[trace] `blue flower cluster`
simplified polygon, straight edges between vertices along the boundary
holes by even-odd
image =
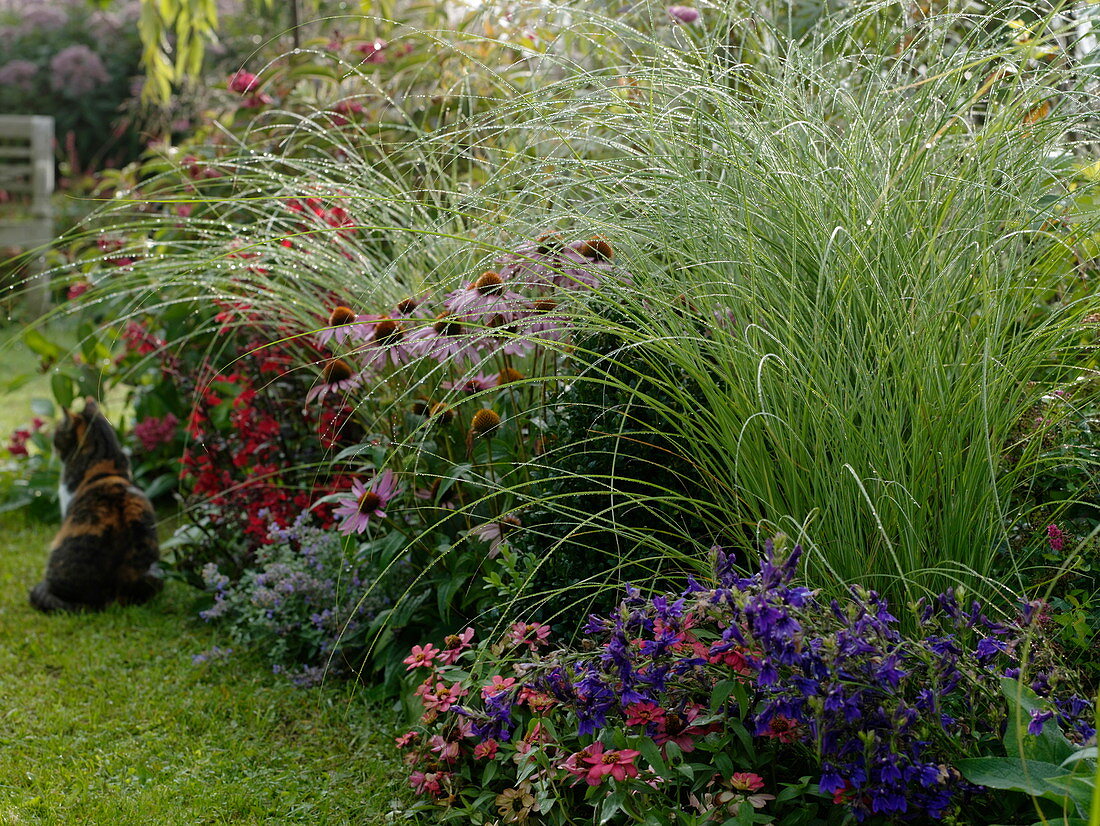
[[[611,617],[591,616],[584,629],[589,653],[559,651],[530,664],[524,692],[491,695],[481,710],[455,709],[472,720],[475,737],[508,740],[519,698],[534,693],[574,715],[578,736],[597,735],[608,726],[640,726],[659,746],[671,741],[691,752],[696,740],[722,728],[723,715],[737,715],[757,738],[764,738],[816,762],[820,790],[847,807],[858,821],[903,823],[939,820],[980,791],[951,767],[956,759],[988,752],[1004,732],[1005,712],[999,684],[1002,677],[1025,678],[1058,711],[1037,713],[1032,731],[1054,716],[1071,738],[1081,742],[1092,736],[1090,703],[1060,690],[1067,676],[1022,660],[1026,652],[1042,648],[1033,605],[1025,606],[1013,623],[991,621],[976,601],[964,606],[955,590],[915,605],[918,634],[907,633],[881,597],[858,587],[827,603],[795,580],[802,549],[784,553],[769,540],[754,576],[740,574],[731,555],[714,548],[714,579],[705,586],[691,577],[683,594],[645,598],[633,587]],[[744,701],[727,700],[717,716],[705,712],[715,685],[732,678],[742,684]]]
[[[320,667],[330,665],[339,668],[347,657],[357,657],[367,635],[367,622],[390,605],[390,599],[377,587],[364,599],[365,583],[375,582],[381,573],[360,554],[359,543],[317,526],[308,512],[303,512],[290,527],[271,522],[266,543],[257,550],[255,564],[233,583],[212,564],[202,570],[204,581],[215,602],[199,616],[224,625],[235,642],[264,651],[292,681],[303,686],[320,680]]]

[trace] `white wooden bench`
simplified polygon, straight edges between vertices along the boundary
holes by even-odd
[[[54,226],[51,198],[54,188],[54,121],[52,117],[42,116],[0,115],[0,190],[11,196],[11,202],[0,205],[0,250],[12,247],[34,250],[54,241]],[[49,278],[43,271],[44,256],[36,256],[23,290],[29,310],[36,315],[47,311],[49,302]]]

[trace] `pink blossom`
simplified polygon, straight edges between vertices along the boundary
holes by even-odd
[[[592,766],[588,770],[585,777],[586,783],[591,786],[599,785],[608,774],[616,780],[621,781],[628,777],[638,777],[638,770],[634,763],[640,752],[628,749],[605,751],[603,743],[597,741],[590,749],[590,754],[582,760]]]
[[[433,735],[429,740],[429,747],[432,752],[438,754],[440,759],[444,762],[449,763],[455,762],[459,756],[459,743],[448,741],[440,735]]]
[[[177,432],[179,422],[175,414],[169,413],[162,418],[148,417],[137,423],[133,429],[133,433],[141,443],[143,449],[148,453],[155,451],[161,444],[171,444]]]
[[[730,779],[730,784],[733,789],[741,791],[754,792],[764,787],[764,779],[755,773],[747,772],[737,772],[732,775]]]
[[[410,731],[395,738],[395,744],[400,748],[404,748],[408,746],[416,739],[420,736],[418,731]]]
[[[84,294],[92,286],[90,282],[86,280],[83,280],[72,283],[68,288],[67,293],[67,300],[75,300]]]
[[[691,24],[697,21],[700,15],[699,10],[687,6],[675,5],[667,8],[667,12],[674,22],[685,24]]]
[[[532,651],[541,645],[545,645],[551,629],[547,624],[515,622],[511,627],[507,639],[512,645],[528,645]]]
[[[489,739],[479,743],[474,747],[473,752],[474,757],[478,759],[495,759],[498,750],[499,744],[495,739]]]
[[[439,649],[430,643],[424,646],[414,645],[409,656],[405,658],[402,662],[408,665],[406,670],[412,670],[419,667],[431,667],[432,662],[439,653]]]
[[[666,711],[655,703],[647,701],[630,704],[624,710],[626,717],[625,721],[627,725],[640,725],[655,724],[664,727]]]
[[[228,82],[228,89],[239,94],[246,94],[255,91],[259,85],[259,80],[256,75],[246,71],[242,70],[232,75]]]
[[[450,635],[444,639],[446,649],[440,656],[441,663],[448,665],[452,665],[458,660],[462,653],[471,648],[471,641],[474,635],[474,628],[468,627],[461,634],[455,635]]]
[[[1047,534],[1049,546],[1054,552],[1060,552],[1064,549],[1065,541],[1065,534],[1056,524],[1050,524],[1047,529]]]
[[[481,688],[482,697],[487,699],[492,696],[512,688],[516,682],[515,678],[510,677],[506,678],[494,674],[490,683]]]
[[[462,697],[469,692],[457,682],[447,686],[443,681],[436,681],[435,686],[430,687],[430,678],[415,691],[414,695],[419,696],[426,710],[431,711],[446,712]]]
[[[353,532],[363,534],[372,519],[381,519],[386,517],[385,509],[393,498],[401,493],[401,489],[397,483],[391,470],[387,469],[373,478],[368,486],[358,479],[354,480],[349,496],[338,501],[339,506],[333,512],[333,517],[343,517],[344,521],[339,530],[346,535]]]

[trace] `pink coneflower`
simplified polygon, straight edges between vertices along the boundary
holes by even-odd
[[[500,374],[487,374],[480,373],[466,376],[454,382],[443,382],[442,387],[446,389],[455,389],[465,394],[470,395],[494,388],[500,383]]]
[[[332,341],[339,343],[352,339],[359,340],[364,340],[371,334],[372,330],[368,323],[378,320],[381,316],[356,314],[352,309],[341,305],[333,308],[328,319],[327,326],[316,334],[318,344],[324,345]]]
[[[368,486],[358,479],[354,480],[350,492],[350,497],[339,499],[339,506],[333,512],[333,517],[344,517],[344,521],[339,530],[346,535],[353,532],[363,533],[372,519],[381,519],[386,517],[385,509],[389,503],[400,491],[391,470],[387,469],[373,478]]]
[[[408,362],[413,355],[412,349],[409,345],[405,324],[401,320],[382,315],[375,320],[367,340],[367,348],[364,352],[365,363],[370,367],[382,368],[388,363],[398,367]]]
[[[558,255],[562,263],[560,271],[554,277],[554,285],[572,289],[596,288],[605,277],[614,274],[621,280],[626,280],[625,275],[617,272],[613,262],[614,252],[609,242],[600,236],[595,236],[587,240],[576,241],[566,245]]]
[[[448,362],[459,362],[468,358],[474,360],[478,355],[478,348],[484,344],[485,336],[471,332],[465,325],[450,313],[446,312],[439,315],[434,323],[420,328],[409,335],[407,339],[409,349],[417,355],[431,358],[441,363]]]
[[[526,300],[523,296],[510,289],[499,273],[487,271],[466,286],[449,294],[444,301],[445,306],[453,315],[466,322],[496,326],[509,323],[525,308]]]
[[[493,559],[499,554],[500,545],[507,541],[506,536],[521,525],[520,519],[509,516],[505,516],[499,520],[483,524],[471,530],[470,535],[489,543],[488,558]]]
[[[328,360],[322,368],[320,382],[314,385],[307,394],[305,401],[307,405],[316,399],[322,399],[330,393],[343,393],[361,384],[363,380],[363,371],[356,372],[346,360],[337,358]]]

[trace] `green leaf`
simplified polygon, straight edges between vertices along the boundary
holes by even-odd
[[[714,687],[711,693],[710,706],[711,713],[716,713],[720,707],[724,704],[731,694],[737,687],[737,681],[732,679],[718,682]]]
[[[23,341],[30,349],[44,359],[53,360],[59,359],[63,354],[61,347],[50,341],[34,328],[27,328],[23,334]]]
[[[1076,750],[1075,746],[1066,739],[1057,725],[1056,718],[1046,721],[1040,734],[1036,736],[1027,733],[1027,727],[1031,719],[1031,712],[1050,710],[1050,704],[1036,695],[1029,687],[1012,678],[1001,678],[1001,689],[1009,704],[1009,717],[1004,738],[1005,751],[1008,756],[1058,765]]]
[[[637,749],[657,774],[662,777],[667,777],[668,769],[661,755],[660,750],[653,740],[648,737],[643,737],[635,744]]]
[[[56,410],[54,404],[49,399],[41,398],[32,398],[31,405],[32,412],[41,417],[46,418],[53,418],[56,414]]]
[[[1027,761],[1014,757],[980,757],[959,760],[956,767],[967,780],[973,783],[995,789],[1018,791],[1037,797],[1047,794],[1052,788],[1045,783],[1050,779],[1064,776],[1064,771],[1059,765],[1038,761]]]
[[[54,373],[51,377],[51,390],[55,399],[60,407],[66,409],[70,408],[76,395],[76,389],[75,384],[72,378],[66,374],[60,373]]]

